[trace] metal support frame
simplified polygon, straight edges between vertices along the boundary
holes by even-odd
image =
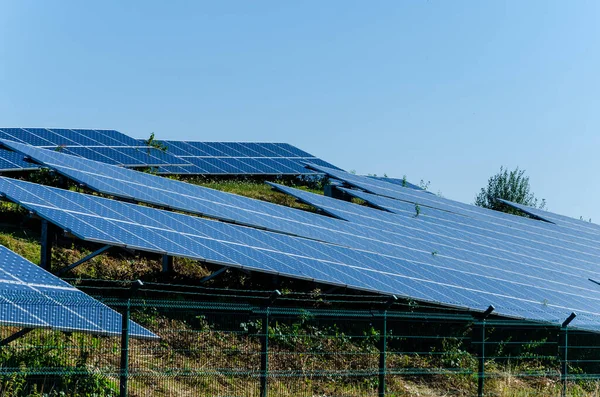
[[[494,306],[491,305],[481,314],[480,319],[481,322],[477,328],[479,328],[479,338],[480,347],[479,345],[478,364],[478,388],[477,397],[484,397],[485,377],[485,349],[486,327],[486,320],[491,314],[495,310]]]
[[[394,295],[392,295],[389,300],[385,303],[384,310],[382,314],[381,328],[379,342],[379,352],[380,350],[379,359],[378,384],[378,397],[385,397],[386,391],[387,360],[387,313],[393,304],[397,302],[398,298]]]
[[[53,225],[44,218],[41,222],[41,245],[40,262],[40,266],[48,272],[51,268],[52,248],[53,238]]]
[[[324,186],[324,194],[325,196],[345,201],[350,202],[352,198],[350,195],[338,189],[336,185],[333,185],[329,184]]]
[[[166,254],[162,256],[162,272],[165,273],[171,273],[174,271],[173,266],[173,256],[171,256],[167,254]]]
[[[61,269],[57,272],[57,275],[61,275],[69,271],[90,260],[97,256],[102,254],[107,251],[113,246],[109,245],[106,245],[81,259],[74,263]]]
[[[223,273],[230,268],[228,267],[222,267],[211,274],[199,280],[199,283],[203,284],[218,276]]]
[[[559,353],[561,360],[561,381],[562,385],[561,396],[566,397],[567,395],[568,377],[568,325],[577,317],[576,313],[572,312],[568,318],[561,324],[560,332]]]
[[[18,339],[26,335],[32,331],[33,331],[33,328],[23,328],[23,329],[19,331],[0,341],[0,347],[5,346]]]
[[[131,309],[131,300],[133,296],[144,284],[139,280],[136,280],[131,286],[122,315],[121,349],[120,364],[120,372],[119,381],[120,397],[127,397],[128,393],[129,361],[129,329]]]
[[[270,307],[281,295],[281,291],[276,290],[268,297],[268,302],[265,308],[265,314],[262,325],[261,344],[261,358],[260,381],[260,397],[268,397],[268,376],[269,360],[268,361],[269,338]]]

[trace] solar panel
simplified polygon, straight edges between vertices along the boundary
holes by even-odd
[[[0,172],[7,171],[19,171],[32,170],[37,169],[37,166],[28,162],[24,161],[23,156],[20,154],[7,150],[0,149]]]
[[[167,147],[168,152],[193,164],[193,167],[162,167],[158,170],[158,174],[180,173],[210,175],[307,175],[316,173],[305,168],[304,164],[308,162],[318,164],[335,169],[339,168],[291,145],[283,143],[257,143],[235,142],[201,142],[164,140],[159,142]]]
[[[347,189],[342,190],[389,212],[382,211],[279,185],[272,184],[275,188],[336,217],[372,228],[393,232],[395,240],[379,236],[384,241],[397,241],[409,238],[405,231],[408,229],[407,220],[418,220],[417,224],[422,230],[435,231],[436,235],[449,240],[462,241],[460,248],[468,248],[467,241],[475,242],[482,247],[495,248],[486,254],[504,259],[519,256],[521,261],[535,259],[532,263],[555,262],[567,265],[581,262],[582,254],[588,258],[583,262],[595,263],[600,255],[596,236],[575,235],[566,230],[555,225],[543,223],[515,216],[508,216],[516,219],[514,223],[505,222],[504,218],[491,218],[485,221],[427,207],[417,217],[414,204]],[[496,250],[507,251],[500,255]],[[476,254],[469,258],[474,259]]]
[[[462,274],[466,271],[470,276],[447,276],[456,283],[453,288],[468,288],[495,294],[494,299],[503,292],[514,299],[525,296],[517,288],[541,287],[540,272],[546,273],[544,291],[531,294],[528,300],[541,302],[557,300],[557,296],[541,298],[547,290],[565,294],[568,302],[571,289],[590,293],[586,276],[595,272],[598,255],[593,253],[556,246],[546,243],[544,249],[536,248],[539,242],[527,237],[511,237],[507,226],[490,230],[480,220],[444,211],[437,212],[450,218],[443,225],[439,222],[424,222],[425,216],[415,218],[412,203],[412,214],[402,217],[321,196],[317,198],[366,211],[373,211],[383,216],[361,217],[361,224],[354,218],[351,223],[341,221],[154,176],[25,146],[7,143],[37,160],[44,162],[64,174],[92,184],[98,190],[138,200],[165,203],[168,196],[173,205],[188,211],[192,208],[199,213],[223,219],[229,218],[240,223],[310,238],[351,248],[352,252],[329,254],[331,247],[326,250],[328,260],[355,256],[357,251],[364,255],[377,254],[395,262],[388,268],[405,276],[415,276],[414,271],[426,280],[438,273],[441,262],[448,261],[444,268]],[[138,239],[145,234],[137,231],[132,237],[128,226],[122,244],[135,246],[144,245]],[[126,218],[121,213],[113,214],[104,210],[94,210],[102,218]],[[144,250],[163,253],[168,242],[162,241],[160,246],[145,246]],[[302,247],[286,244],[293,254],[305,254],[305,239]],[[520,280],[527,280],[526,285],[507,285],[498,291],[498,279],[510,284]],[[542,224],[528,219],[502,214],[529,224]],[[177,229],[181,234],[195,233],[200,228]],[[146,223],[159,218],[154,213],[145,215]],[[103,238],[108,224],[94,231]],[[89,203],[71,209],[78,212],[89,208]],[[316,279],[332,283],[337,283],[321,274]],[[353,211],[335,214],[346,220]],[[453,294],[454,299],[469,307],[472,302],[459,299]],[[178,243],[179,249],[187,248],[189,244],[185,240]],[[457,222],[456,218],[477,222],[473,224]],[[565,277],[573,277],[566,292]],[[353,279],[345,284],[359,288]],[[362,269],[365,265],[360,262],[351,264]],[[189,250],[182,250],[179,255],[190,255]],[[378,292],[390,291],[380,286]],[[439,257],[431,255],[434,251],[440,252]],[[424,215],[435,209],[422,210]],[[223,239],[228,239],[231,233],[225,233]],[[271,247],[278,246],[274,242],[267,244]],[[161,229],[162,222],[153,226]],[[268,241],[262,236],[255,240]],[[146,211],[138,208],[135,212]],[[61,200],[62,207],[67,208]]]
[[[82,239],[175,256],[182,256],[228,266],[232,266],[388,294],[396,294],[421,301],[481,310],[493,303],[498,309],[498,313],[510,316],[556,322],[563,320],[574,309],[583,314],[578,317],[580,326],[595,327],[600,324],[585,324],[585,317],[596,315],[600,293],[580,274],[561,274],[562,282],[570,284],[567,291],[558,289],[560,281],[515,272],[531,271],[527,266],[506,263],[506,269],[489,267],[444,255],[434,256],[422,248],[436,246],[441,240],[426,243],[420,249],[415,240],[407,243],[414,248],[398,248],[386,255],[374,252],[384,245],[375,245],[372,251],[346,247],[244,227],[194,217],[38,185],[0,177],[0,190],[6,197]]]
[[[4,326],[17,326],[27,328],[47,328],[64,331],[76,331],[104,335],[121,335],[121,315],[113,310],[20,256],[0,244],[0,324]],[[132,337],[148,339],[158,339],[157,335],[131,321],[130,328]]]
[[[381,177],[369,175],[368,177],[376,180],[390,183],[404,187],[410,188],[418,190],[425,190],[419,186],[416,185],[409,182],[404,178],[399,178]]]
[[[190,166],[188,162],[157,149],[114,130],[64,129],[24,128],[0,128],[0,138],[7,139],[47,149],[84,157],[105,163],[128,167],[152,167],[171,166],[175,167]],[[0,165],[3,160],[11,161],[4,152],[0,152]],[[3,170],[17,170],[23,168],[17,164],[13,167],[7,167]]]
[[[591,222],[573,218],[524,205],[501,199],[496,199],[513,208],[520,210],[534,217],[542,220],[560,225],[578,232],[600,234],[600,225]]]
[[[502,222],[507,226],[524,223],[531,225],[531,221],[521,217],[516,217],[505,213],[467,204],[437,196],[433,194],[383,182],[337,170],[329,169],[320,166],[310,165],[311,168],[317,169],[332,177],[340,180],[351,186],[379,196],[393,199],[397,201],[403,201],[426,208],[435,208],[487,221]],[[580,221],[539,210],[522,206],[524,211],[551,222],[560,222],[564,228],[560,229],[560,233],[574,236],[578,238],[596,239],[595,235],[600,232],[600,226],[587,222]],[[360,193],[342,189],[341,190],[360,198]],[[372,198],[370,202],[376,202],[378,198]],[[541,227],[539,224],[531,227]]]
[[[308,167],[321,171],[333,178],[343,181],[346,185],[357,188],[369,193],[415,204],[419,204],[419,206],[435,208],[450,212],[481,219],[498,218],[503,218],[510,222],[520,222],[524,221],[522,218],[476,206],[437,196],[426,191],[412,189],[366,177],[352,174],[346,172],[310,164]]]
[[[315,238],[313,231],[313,235],[306,235],[317,227],[328,229],[339,227],[331,224],[335,221],[328,218],[278,205],[235,195],[183,182],[126,169],[60,153],[47,151],[26,145],[5,141],[7,145],[42,164],[50,167],[65,176],[96,191],[114,196],[211,217],[231,222]]]

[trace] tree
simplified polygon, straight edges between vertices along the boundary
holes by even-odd
[[[538,200],[530,190],[529,177],[525,175],[525,170],[521,170],[517,167],[514,171],[509,171],[502,166],[499,173],[489,178],[487,187],[482,189],[475,199],[475,205],[486,208],[516,214],[521,214],[509,208],[501,202],[495,199],[498,198],[540,209],[544,209],[546,205],[545,199]]]

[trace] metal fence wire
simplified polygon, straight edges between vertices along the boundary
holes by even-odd
[[[460,312],[423,310],[417,307],[397,307],[384,304],[370,305],[360,302],[342,308],[325,305],[317,299],[271,300],[266,297],[261,304],[235,303],[236,299],[206,299],[194,301],[180,299],[104,298],[105,304],[158,335],[158,340],[136,339],[125,326],[121,335],[97,335],[66,330],[28,329],[16,324],[3,325],[0,346],[0,396],[160,396],[281,397],[432,396],[599,396],[600,358],[597,333],[532,322],[476,316]],[[63,303],[76,312],[82,312],[81,302]],[[10,310],[9,303],[1,302],[0,310]],[[41,310],[54,310],[46,304]]]

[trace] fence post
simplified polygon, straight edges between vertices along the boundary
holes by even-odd
[[[269,333],[270,311],[270,307],[281,294],[277,289],[269,296],[269,301],[265,309],[265,315],[263,322],[261,340],[261,352],[260,387],[260,397],[268,397],[268,380],[269,362],[268,358],[269,346]]]
[[[572,313],[561,325],[560,333],[561,337],[561,341],[559,343],[559,352],[562,344],[561,371],[561,380],[562,386],[561,397],[567,397],[568,375],[568,326],[571,321],[576,317],[576,313]]]
[[[129,328],[131,308],[131,299],[133,295],[144,284],[139,280],[138,280],[132,284],[128,294],[125,306],[122,315],[121,349],[120,363],[119,390],[120,388],[119,397],[127,397],[128,393],[129,362]]]
[[[380,349],[379,360],[379,371],[378,394],[379,397],[385,397],[386,389],[386,379],[387,365],[386,361],[387,351],[387,309],[383,313],[382,326],[380,336],[380,344],[379,351]]]
[[[380,355],[379,353],[378,386],[378,397],[385,397],[386,391],[387,360],[387,312],[392,305],[397,301],[397,297],[394,295],[392,295],[385,304],[383,315],[379,341],[380,343],[379,347]]]
[[[495,309],[491,304],[481,316],[479,328],[480,330],[479,340],[480,346],[479,345],[478,364],[478,392],[477,397],[484,397],[485,375],[485,348],[486,326],[486,320],[489,316]]]
[[[270,311],[268,306],[265,312],[265,316],[263,320],[262,332],[261,341],[261,358],[260,391],[260,397],[267,397],[268,393],[268,341],[269,337],[268,333],[269,331]]]

